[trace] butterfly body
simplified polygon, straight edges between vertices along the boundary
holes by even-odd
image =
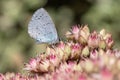
[[[42,8],[41,8],[37,10],[33,15],[30,22],[29,21],[28,28],[28,32],[31,37],[35,39],[37,43],[47,43],[51,44],[59,42],[58,41],[58,37],[56,29],[54,24],[51,18],[47,12],[48,11],[46,11]]]

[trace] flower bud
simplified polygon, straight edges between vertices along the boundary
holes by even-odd
[[[72,32],[67,31],[65,35],[68,40],[73,40],[74,38],[74,34],[73,36]]]
[[[88,46],[92,48],[98,48],[100,39],[96,31],[92,32],[94,33],[91,33],[88,39]]]
[[[68,44],[65,46],[64,53],[63,60],[65,60],[65,61],[69,58],[71,53],[71,49],[69,45]]]
[[[85,62],[85,66],[84,67],[85,71],[89,73],[93,71],[94,67],[93,63],[91,62],[93,61],[86,60]]]
[[[84,27],[80,29],[80,36],[81,36],[86,40],[87,40],[90,34],[90,33],[89,29],[87,25],[84,26]]]
[[[100,40],[99,44],[99,48],[103,49],[103,51],[106,47],[106,44],[104,40]]]
[[[77,43],[72,45],[71,46],[71,51],[72,49],[70,57],[72,59],[77,59],[81,56],[79,56],[81,52],[82,46],[82,45]]]
[[[105,29],[103,29],[99,32],[103,39],[105,37],[106,33]]]
[[[60,41],[60,42],[57,47],[63,50],[64,50],[65,46],[64,42]]]
[[[78,39],[78,42],[83,45],[86,45],[87,44],[87,40],[85,38],[80,35]]]
[[[90,55],[89,51],[89,47],[87,46],[85,46],[82,51],[81,56],[84,57],[88,57]]]
[[[98,51],[95,49],[93,49],[90,53],[90,58],[93,59],[97,59],[98,57]]]
[[[50,64],[49,60],[46,59],[44,60],[39,61],[39,63],[37,67],[38,72],[39,72],[43,73],[41,72],[45,73],[43,72],[48,72],[50,67],[51,66],[53,65],[50,65]]]
[[[33,72],[37,72],[37,59],[33,58],[31,59],[30,59],[29,63],[25,65],[25,68],[23,69]]]
[[[73,34],[79,34],[79,30],[80,31],[77,25],[75,26],[73,26],[72,31]]]
[[[49,54],[47,58],[56,68],[58,66],[60,62],[60,58],[58,58],[57,54],[50,54],[50,56]]]
[[[111,34],[107,34],[105,39],[107,47],[108,48],[112,48],[112,47],[114,43],[113,38],[112,40],[112,35]]]

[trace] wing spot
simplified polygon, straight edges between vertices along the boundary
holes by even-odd
[[[38,27],[35,28],[38,29]]]
[[[39,16],[38,19],[40,19]]]
[[[50,24],[51,23],[47,23],[46,25]]]

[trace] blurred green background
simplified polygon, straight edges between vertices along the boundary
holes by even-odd
[[[115,46],[119,48],[120,42],[120,26],[119,28],[120,22],[120,10],[119,6],[120,4],[120,0],[0,0],[0,71],[1,73],[10,72],[16,72],[21,71],[23,67],[25,62],[27,62],[30,58],[31,57],[36,55],[41,52],[44,52],[45,50],[45,44],[37,45],[33,39],[29,36],[27,32],[28,22],[29,22],[32,15],[36,10],[42,7],[44,7],[48,12],[52,18],[55,24],[58,31],[59,36],[64,40],[64,33],[68,30],[70,30],[71,26],[78,24],[82,25],[83,24],[88,24],[91,30],[99,30],[103,28],[105,28],[108,32],[112,33],[116,44]]]

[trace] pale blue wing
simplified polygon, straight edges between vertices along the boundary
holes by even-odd
[[[28,31],[29,35],[37,41],[37,43],[49,43],[50,44],[58,42],[58,37],[56,29],[54,24],[51,18],[47,12],[42,8],[41,8],[37,10],[33,15],[31,20],[28,25]]]

